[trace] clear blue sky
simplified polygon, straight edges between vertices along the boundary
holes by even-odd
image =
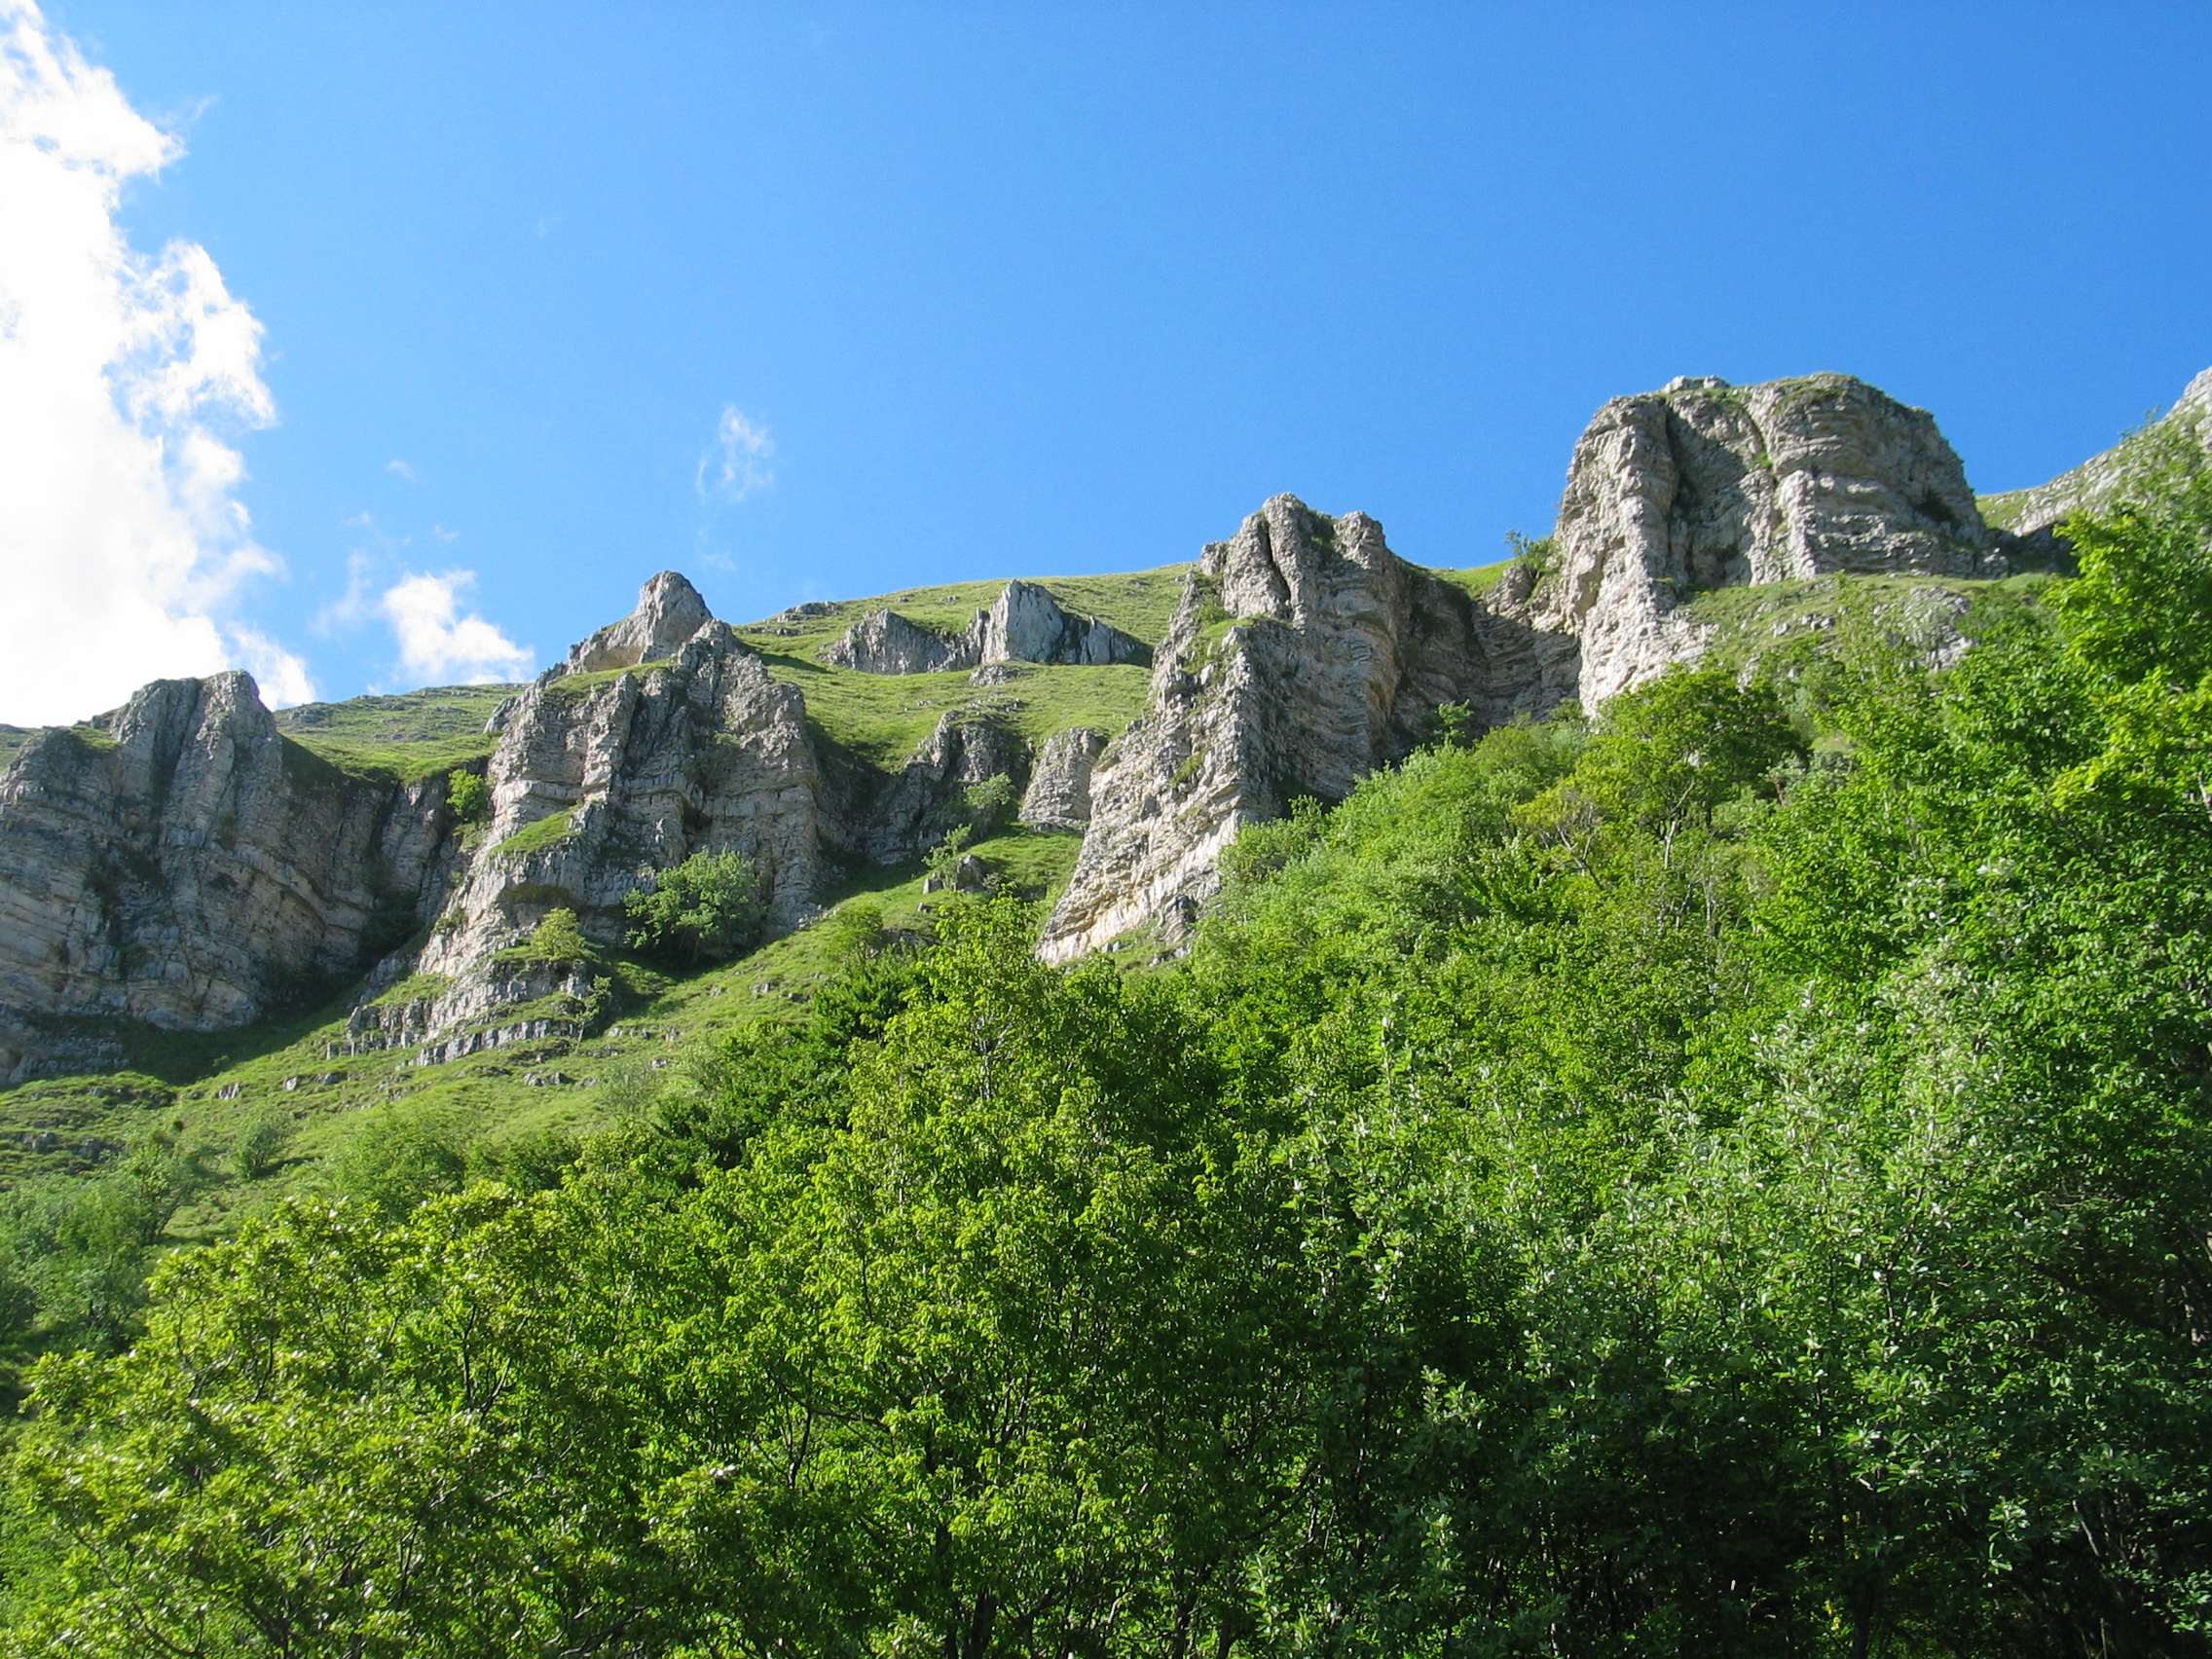
[[[1507,530],[1548,527],[1573,437],[1604,399],[1693,372],[1744,382],[1828,369],[1857,374],[1935,412],[1982,492],[2036,483],[2100,448],[2212,360],[2212,7],[2092,5],[851,7],[242,4],[51,0],[46,17],[189,151],[125,199],[131,242],[199,241],[260,322],[277,424],[238,437],[257,537],[289,571],[252,590],[252,621],[308,660],[324,696],[393,682],[391,632],[331,619],[350,582],[466,568],[470,607],[543,662],[627,607],[645,574],[680,568],[726,617],[939,580],[1138,568],[1190,557],[1275,491],[1381,518],[1400,554],[1434,566],[1489,563]],[[725,408],[768,435],[763,485],[720,492],[714,443]]]

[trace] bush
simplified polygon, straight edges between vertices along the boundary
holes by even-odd
[[[491,793],[487,780],[479,774],[463,769],[456,769],[449,776],[449,804],[456,822],[464,826],[471,826],[485,822],[490,817]]]
[[[591,944],[582,933],[574,911],[568,908],[558,908],[547,913],[521,950],[529,959],[561,965],[586,960],[591,952]]]
[[[256,1114],[240,1126],[232,1142],[231,1155],[233,1164],[241,1180],[257,1180],[276,1167],[292,1133],[291,1122],[282,1114],[272,1108]]]
[[[630,894],[625,904],[631,925],[625,939],[629,947],[649,958],[692,968],[726,961],[744,952],[757,938],[764,915],[757,875],[751,862],[739,853],[696,854],[659,875],[651,886]]]
[[[469,1176],[469,1135],[450,1114],[431,1109],[403,1106],[386,1108],[363,1116],[351,1138],[330,1167],[330,1184],[337,1196],[358,1199],[393,1222],[406,1217],[428,1196],[459,1192]]]

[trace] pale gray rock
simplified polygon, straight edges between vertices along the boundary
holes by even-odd
[[[1247,519],[1232,541],[1209,545],[1186,585],[1167,638],[1157,650],[1149,708],[1098,759],[1089,780],[1091,820],[1074,874],[1045,932],[1040,953],[1049,961],[1066,962],[1146,924],[1168,945],[1186,936],[1199,904],[1217,890],[1220,853],[1245,825],[1278,816],[1301,794],[1338,801],[1372,770],[1405,756],[1424,738],[1429,717],[1444,702],[1467,701],[1493,716],[1507,712],[1514,696],[1541,697],[1538,676],[1516,689],[1493,674],[1486,635],[1516,645],[1519,625],[1495,623],[1464,593],[1390,553],[1381,526],[1362,513],[1332,520],[1281,495]]]
[[[966,640],[949,640],[887,608],[872,612],[839,638],[822,648],[820,656],[826,664],[876,675],[901,675],[950,671],[974,666],[976,660],[966,654]]]
[[[1525,572],[1500,590],[1499,608],[1545,632],[1573,637],[1579,644],[1578,696],[1591,707],[1704,648],[1703,633],[1677,610],[1693,595],[1714,588],[1843,572],[1987,577],[2009,571],[2002,539],[1983,524],[1958,460],[1930,416],[1848,376],[1822,375],[1739,388],[1711,378],[1679,379],[1660,392],[1614,399],[1600,411],[1575,447],[1548,571]]]
[[[1149,649],[1143,643],[1096,617],[1065,611],[1047,589],[1033,582],[1011,580],[995,603],[971,622],[968,639],[976,663],[1026,662],[1056,665],[1105,665],[1150,662]]]
[[[724,623],[709,622],[696,630],[669,660],[589,686],[539,683],[521,695],[488,767],[494,816],[419,959],[422,970],[455,977],[431,1022],[440,1028],[482,1012],[480,980],[498,950],[521,941],[552,908],[573,908],[587,936],[614,943],[626,926],[623,902],[648,872],[670,867],[696,851],[740,851],[756,866],[772,925],[787,929],[805,913],[820,875],[823,832],[819,770],[799,692],[771,679],[758,656]]]
[[[1031,759],[1027,744],[1005,717],[1011,712],[985,708],[947,712],[895,775],[863,774],[860,784],[842,798],[839,819],[848,829],[842,844],[848,855],[878,864],[897,864],[922,856],[964,819],[966,789],[999,776],[1008,777],[1018,790],[1029,777]]]
[[[1072,727],[1054,734],[1040,750],[1018,812],[1018,821],[1035,829],[1065,830],[1085,829],[1091,817],[1090,784],[1093,768],[1106,746],[1104,735],[1088,727]]]
[[[631,667],[668,657],[713,618],[702,597],[685,577],[676,571],[663,571],[650,578],[641,589],[638,607],[628,617],[600,630],[572,647],[567,659],[550,673],[552,678]]]
[[[250,1021],[354,976],[422,923],[436,901],[445,828],[443,776],[404,787],[345,776],[281,737],[248,676],[231,672],[205,680],[155,682],[93,728],[46,730],[25,742],[0,781],[0,1077],[118,1064],[123,1053],[96,1022],[121,1018],[171,1029],[206,1030]]]
[[[869,673],[889,675],[954,671],[1014,662],[1058,665],[1106,665],[1150,662],[1150,648],[1142,642],[1098,618],[1065,610],[1045,587],[1018,579],[1008,583],[991,607],[976,612],[962,635],[948,639],[887,609],[874,611],[820,652],[825,663]]]

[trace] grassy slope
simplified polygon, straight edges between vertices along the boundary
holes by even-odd
[[[789,1013],[830,967],[828,938],[818,923],[763,947],[736,963],[666,984],[658,994],[615,1012],[600,1031],[577,1043],[557,1039],[506,1048],[439,1067],[413,1066],[414,1048],[333,1057],[327,1050],[345,1039],[345,999],[292,1021],[205,1036],[155,1038],[141,1058],[147,1069],[104,1076],[37,1081],[0,1091],[0,1185],[35,1172],[85,1169],[102,1142],[112,1148],[163,1127],[221,1149],[246,1121],[274,1107],[293,1119],[296,1132],[286,1163],[258,1182],[220,1185],[177,1216],[169,1231],[180,1241],[216,1235],[284,1194],[313,1186],[322,1161],[342,1148],[363,1113],[394,1102],[453,1115],[493,1142],[551,1127],[582,1129],[604,1122],[613,1108],[604,1084],[669,1060],[737,1025]],[[1081,844],[1078,835],[1014,831],[978,844],[975,850],[1010,887],[1047,898],[1064,884]],[[929,925],[920,874],[907,868],[871,872],[832,898],[877,903],[889,928],[915,934]],[[570,1081],[531,1085],[555,1073]]]
[[[1715,629],[1707,650],[1713,660],[1746,666],[1786,641],[1827,630],[1848,612],[1875,612],[1915,631],[1940,618],[1946,624],[1957,612],[1956,600],[2024,603],[2032,601],[2054,578],[2033,572],[1994,581],[1913,575],[1830,575],[1753,587],[1723,588],[1700,593],[1684,608],[1689,616]]]
[[[972,686],[966,673],[883,677],[827,666],[819,651],[870,612],[889,607],[915,623],[951,635],[965,628],[974,613],[996,599],[1006,582],[993,580],[910,589],[875,598],[845,602],[794,625],[767,622],[740,628],[739,633],[762,653],[773,676],[803,690],[811,718],[830,739],[872,763],[892,769],[903,761],[948,711],[996,711],[1035,741],[1079,723],[1116,736],[1142,707],[1150,672],[1141,666],[1050,667],[1012,665],[1016,681],[1002,686]],[[1166,633],[1188,565],[1121,574],[1038,580],[1064,608],[1096,615],[1150,645]]]
[[[359,774],[388,774],[411,780],[489,756],[498,740],[484,731],[485,722],[500,702],[522,688],[517,684],[434,687],[398,695],[370,695],[333,704],[307,704],[277,713],[276,722],[287,737],[343,770]]]

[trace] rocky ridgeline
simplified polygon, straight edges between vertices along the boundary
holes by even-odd
[[[1049,665],[1104,665],[1150,662],[1149,646],[1098,618],[1065,611],[1047,590],[1028,581],[1011,581],[991,607],[977,610],[963,633],[947,638],[887,608],[874,611],[821,652],[824,662],[871,674],[894,675],[972,670],[991,664],[1025,662]]]
[[[2117,477],[2109,456],[2015,498],[2007,529],[1984,524],[1958,461],[1929,416],[1845,376],[1739,387],[1700,378],[1606,404],[1575,446],[1557,529],[1485,590],[1465,588],[1397,557],[1365,514],[1330,518],[1281,495],[1202,553],[1157,645],[1062,608],[1044,586],[1014,581],[956,637],[878,609],[819,652],[826,665],[870,674],[970,673],[983,686],[1061,664],[1151,663],[1147,706],[1119,737],[1075,724],[1033,745],[991,698],[949,713],[902,763],[876,766],[819,736],[803,699],[677,573],[654,576],[631,615],[596,633],[492,716],[491,823],[464,830],[453,821],[443,777],[406,785],[345,773],[283,739],[244,675],[154,683],[101,721],[30,735],[0,778],[0,1076],[118,1064],[117,1020],[203,1030],[247,1022],[317,989],[367,975],[344,1046],[350,1052],[408,1046],[429,1062],[561,1027],[586,996],[566,976],[505,955],[554,907],[573,908],[588,935],[613,942],[638,881],[699,851],[740,851],[757,867],[774,927],[800,925],[839,870],[912,861],[959,822],[965,789],[1002,775],[1019,788],[1021,820],[1085,835],[1074,875],[1046,927],[1042,954],[1065,962],[1141,928],[1172,946],[1218,885],[1219,855],[1239,830],[1306,795],[1332,802],[1424,740],[1440,704],[1462,703],[1485,724],[1578,698],[1592,706],[1706,647],[1687,604],[1703,591],[1842,572],[1988,577],[2064,558],[2048,526]],[[831,608],[815,603],[760,625],[769,636],[803,634]],[[422,996],[371,999],[411,972],[431,976]],[[2212,412],[2212,371],[2171,419]]]

